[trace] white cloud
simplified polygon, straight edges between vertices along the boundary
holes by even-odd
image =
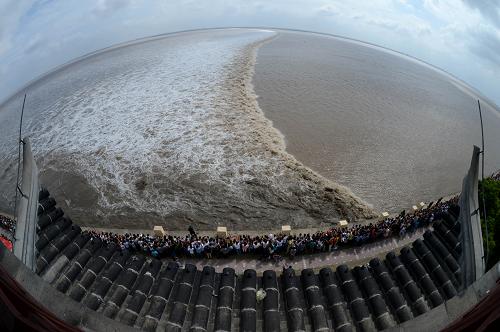
[[[134,2],[131,0],[98,0],[94,7],[92,8],[91,12],[96,15],[99,16],[106,16],[111,15],[115,13],[120,10],[125,8],[132,4]]]
[[[339,9],[333,4],[331,3],[320,6],[318,9],[318,12],[322,15],[326,16],[330,16],[339,15],[340,13]]]
[[[51,1],[5,0],[0,3],[0,69],[3,73],[0,83],[0,101],[33,78],[71,59],[110,45],[145,36],[195,28],[231,26],[260,26],[294,28],[343,35],[377,44],[415,56],[444,69],[465,80],[500,103],[496,90],[500,85],[500,76],[491,73],[500,73],[500,65],[493,61],[500,30],[491,19],[498,10],[492,14],[484,14],[496,7],[493,0],[482,6],[470,0],[425,0],[421,1],[389,0],[351,1],[335,0],[285,1],[215,0],[211,1],[195,0],[153,0],[149,1],[131,0],[77,0]],[[488,78],[489,84],[484,83],[484,77]]]
[[[0,56],[8,51],[13,45],[13,38],[16,31],[19,25],[22,15],[23,17],[34,1],[29,0],[15,0],[13,1],[4,1],[0,2]]]
[[[465,3],[471,8],[478,10],[483,16],[491,21],[491,23],[495,25],[500,29],[500,2],[497,0],[464,0]]]

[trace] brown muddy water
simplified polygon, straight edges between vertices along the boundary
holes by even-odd
[[[429,201],[460,191],[462,178],[469,166],[473,144],[481,144],[481,136],[476,92],[446,74],[408,57],[370,45],[330,36],[281,31],[277,37],[259,49],[254,78],[254,83],[259,105],[266,115],[285,136],[286,150],[304,164],[325,177],[349,188],[357,195],[378,210],[399,211],[422,201]],[[483,99],[482,104],[486,142],[486,173],[500,168],[500,111]]]
[[[374,216],[376,210],[395,211],[457,191],[468,164],[473,144],[481,141],[474,92],[447,76],[407,58],[367,45],[319,35],[257,29],[220,29],[173,34],[115,47],[81,59],[45,76],[28,87],[23,133],[31,137],[42,181],[68,215],[79,224],[96,227],[146,229],[158,224],[172,230],[182,230],[192,225],[201,230],[213,230],[217,224],[236,230],[276,229],[285,223],[295,228],[325,227],[340,219],[358,220]],[[21,93],[0,106],[0,210],[12,211],[17,155],[16,135],[22,98]],[[500,166],[499,141],[500,114],[484,104],[488,147],[487,170]]]
[[[148,228],[159,224],[168,229],[186,229],[188,224],[200,229],[211,229],[220,224],[236,229],[269,229],[286,223],[296,228],[324,227],[339,219],[371,217],[373,213],[367,205],[344,188],[313,172],[286,152],[283,137],[264,116],[257,103],[251,82],[257,49],[277,35],[273,31],[254,29],[224,29],[175,34],[111,49],[85,58],[44,77],[28,88],[24,133],[32,138],[34,152],[40,169],[41,181],[50,191],[67,214],[82,225],[104,227]],[[15,128],[21,97],[17,96],[0,107],[0,131],[7,134],[0,143],[0,186],[3,196],[8,198],[14,185],[16,153]]]

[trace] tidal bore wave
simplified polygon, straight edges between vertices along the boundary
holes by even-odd
[[[227,225],[233,229],[275,228],[281,224],[290,224],[296,227],[322,226],[340,218],[361,218],[373,216],[371,208],[347,189],[329,181],[307,168],[285,151],[284,139],[260,109],[252,85],[252,78],[258,48],[276,35],[271,30],[228,30],[188,33],[128,46],[91,56],[60,71],[31,89],[30,98],[53,98],[50,102],[40,101],[27,121],[27,130],[32,138],[42,175],[42,182],[47,185],[69,214],[81,224],[105,227],[149,228],[154,224],[162,224],[171,229],[184,228],[188,222],[199,228],[212,228],[217,224]]]

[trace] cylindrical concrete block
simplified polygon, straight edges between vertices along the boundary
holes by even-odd
[[[240,331],[251,332],[256,331],[256,294],[257,278],[255,270],[249,270],[245,270],[241,280],[240,311]]]
[[[285,296],[286,312],[287,314],[289,331],[305,331],[304,315],[303,310],[300,299],[300,293],[298,283],[294,271],[291,267],[283,271],[282,276],[284,292]]]
[[[215,274],[215,269],[210,266],[205,266],[202,272],[198,294],[194,311],[191,324],[191,331],[207,330],[210,311],[212,300],[213,289]]]
[[[218,296],[218,301],[216,311],[216,315],[215,319],[214,328],[217,331],[231,331],[231,324],[233,301],[234,296],[235,278],[235,273],[234,269],[230,268],[224,268],[220,276],[220,280]]]
[[[280,332],[280,323],[279,300],[279,292],[277,279],[275,271],[270,270],[266,270],[263,274],[262,280],[263,288],[266,292],[266,296],[263,301],[264,319],[264,332]]]
[[[176,293],[173,307],[170,313],[170,316],[168,320],[166,330],[173,330],[182,329],[184,322],[187,310],[187,306],[189,302],[191,296],[193,285],[197,270],[195,265],[190,264],[186,264],[181,277],[182,278]]]
[[[313,269],[306,269],[302,270],[301,277],[306,299],[308,306],[308,313],[313,326],[313,331],[320,331],[328,329],[328,325],[325,311],[322,299],[322,294],[319,287],[319,282],[318,278],[314,273]]]
[[[334,325],[336,330],[348,331],[352,331],[352,326],[349,321],[347,317],[346,309],[344,303],[344,298],[342,293],[338,285],[338,281],[336,276],[334,272],[329,268],[324,268],[320,270],[320,277],[322,284],[324,293],[327,300],[328,307],[331,313],[333,320]]]

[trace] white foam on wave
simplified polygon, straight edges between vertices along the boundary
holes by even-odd
[[[222,221],[233,229],[268,228],[287,223],[293,227],[318,227],[339,219],[373,216],[373,211],[347,189],[319,176],[286,152],[284,138],[259,107],[251,81],[258,47],[276,37],[276,32],[256,29],[224,29],[181,33],[113,48],[78,61],[36,82],[30,89],[30,105],[26,119],[26,133],[31,136],[44,183],[58,199],[71,201],[71,206],[64,206],[66,212],[81,224],[105,227],[147,227],[165,221],[170,229],[184,228],[187,221],[198,227],[210,228]]]
[[[202,34],[183,39],[182,43],[176,43],[168,38],[155,41],[141,49],[124,52],[106,58],[86,61],[70,74],[76,77],[84,72],[101,72],[96,80],[83,86],[70,95],[57,100],[42,112],[44,120],[35,119],[27,125],[35,141],[37,155],[45,158],[47,167],[51,165],[57,169],[76,164],[78,169],[71,170],[82,174],[99,193],[99,205],[105,209],[131,207],[138,211],[156,211],[162,214],[167,214],[178,208],[185,208],[187,202],[180,202],[182,195],[165,197],[151,184],[142,200],[137,194],[136,181],[144,176],[154,180],[155,175],[162,176],[169,173],[173,177],[188,178],[194,174],[198,177],[203,173],[205,183],[222,182],[231,187],[235,177],[227,174],[242,173],[237,181],[244,181],[247,173],[239,168],[266,167],[267,160],[242,155],[240,159],[232,159],[239,153],[230,153],[232,158],[228,159],[227,149],[232,149],[235,133],[228,130],[220,113],[220,96],[230,92],[224,90],[224,80],[236,55],[249,45],[272,37],[275,33],[271,31],[256,30],[225,32],[226,36],[214,38]],[[50,162],[50,158],[62,158],[66,159]]]

